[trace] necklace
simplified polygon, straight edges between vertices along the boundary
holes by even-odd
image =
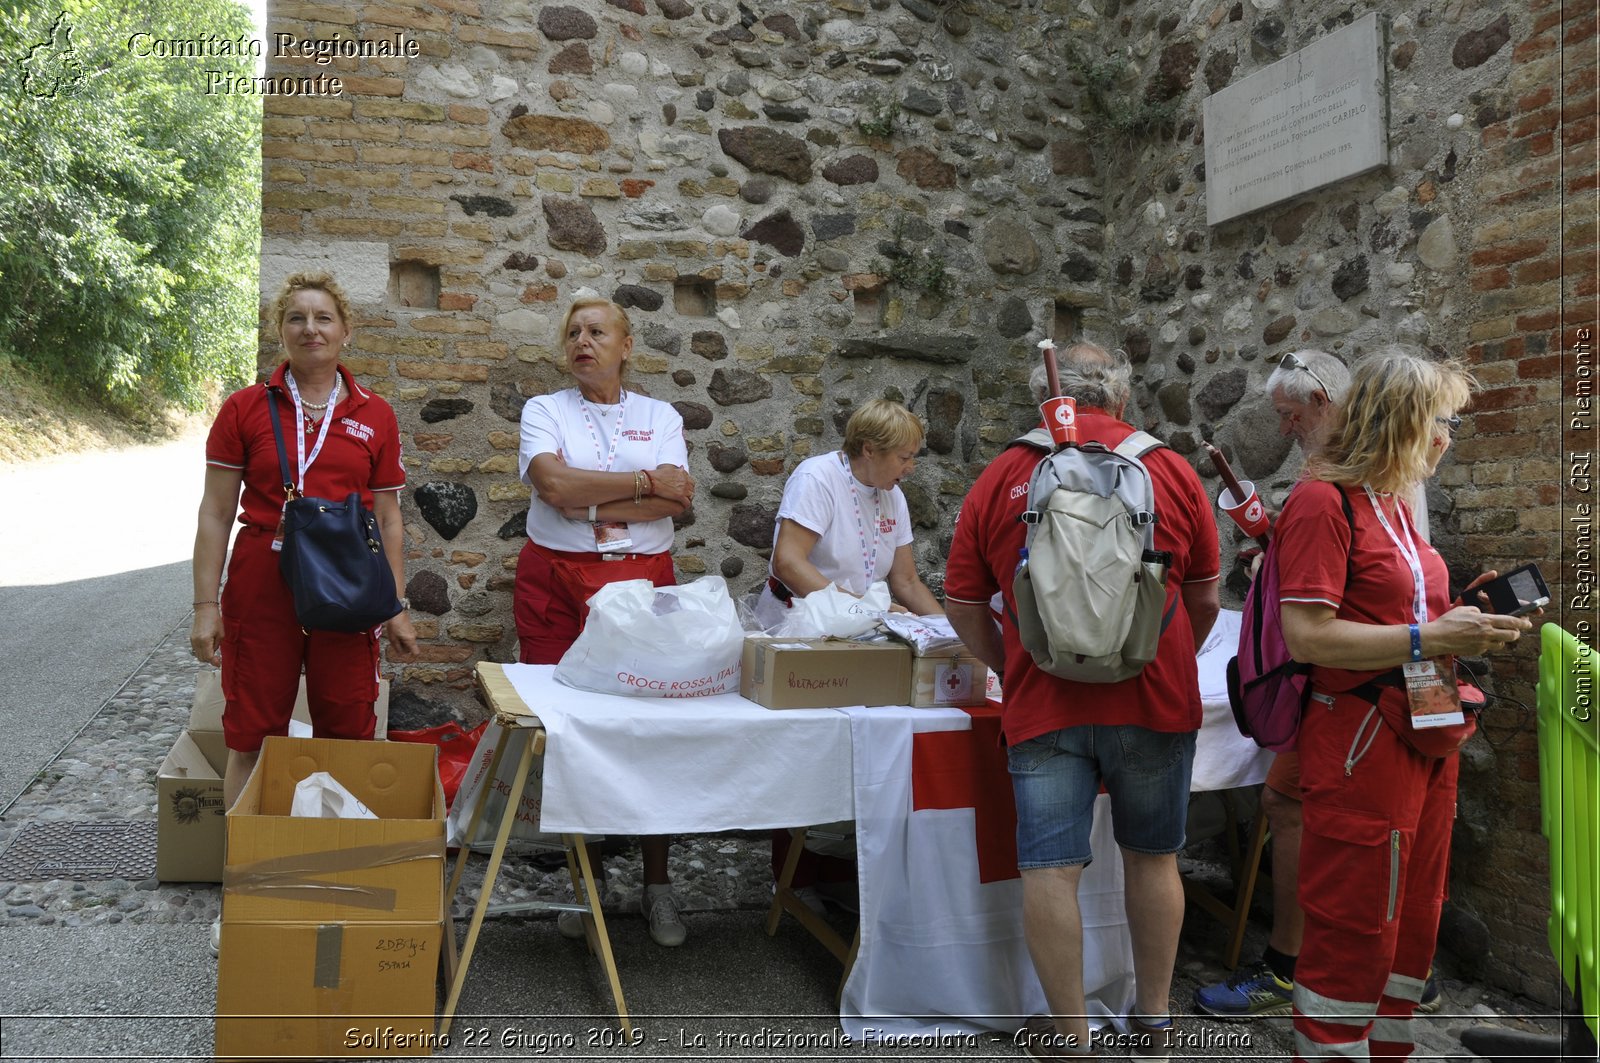
[[[315,403],[302,399],[302,406],[307,409],[319,412],[324,411],[328,408],[329,402],[325,401],[322,403]]]

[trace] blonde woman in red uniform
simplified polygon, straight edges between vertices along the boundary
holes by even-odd
[[[378,692],[379,630],[386,629],[392,651],[404,659],[416,651],[416,633],[405,609],[378,628],[363,632],[303,631],[296,617],[290,589],[280,574],[275,543],[286,502],[269,411],[268,391],[276,392],[278,417],[300,494],[341,499],[356,490],[375,512],[397,588],[404,586],[403,529],[397,494],[405,482],[396,417],[388,402],[359,385],[338,359],[351,334],[349,302],[337,282],[326,273],[296,273],[286,280],[272,308],[286,359],[267,380],[230,395],[218,413],[206,443],[206,478],[193,555],[194,616],[190,646],[197,660],[221,667],[226,705],[222,724],[229,753],[224,782],[225,801],[231,807],[257,761],[264,736],[286,734],[303,668],[314,731],[320,737],[371,739],[375,730],[374,703]],[[224,585],[222,577],[230,527],[236,516],[240,525]]]
[[[197,660],[222,668],[222,737],[228,746],[221,794],[231,808],[259,758],[264,737],[287,734],[303,668],[313,733],[321,738],[371,738],[378,724],[372,705],[378,698],[378,631],[388,629],[390,650],[403,660],[416,654],[416,632],[405,609],[372,631],[301,631],[292,593],[278,571],[277,538],[286,501],[266,392],[277,392],[278,421],[300,494],[340,499],[357,490],[376,516],[397,589],[405,586],[405,536],[397,493],[406,483],[400,460],[400,431],[390,404],[359,385],[338,359],[350,337],[350,301],[329,274],[292,274],[272,307],[287,360],[265,381],[229,395],[216,416],[205,446],[206,472],[194,551],[194,621],[188,643]],[[235,514],[241,524],[223,584],[222,563]],[[211,951],[216,954],[222,922],[211,925]]]
[[[1528,619],[1488,613],[1450,598],[1446,563],[1417,530],[1407,500],[1418,483],[1432,475],[1457,429],[1474,381],[1462,367],[1395,350],[1373,355],[1356,367],[1346,403],[1335,415],[1325,444],[1307,463],[1307,477],[1289,496],[1277,526],[1283,634],[1294,659],[1312,664],[1313,695],[1297,737],[1304,805],[1298,893],[1306,924],[1293,995],[1296,1058],[1407,1058],[1415,1047],[1410,1020],[1422,996],[1436,944],[1456,802],[1458,754],[1442,741],[1412,712],[1447,708],[1456,688],[1453,658],[1507,647],[1532,627]],[[1469,585],[1468,592],[1496,574],[1490,571]]]

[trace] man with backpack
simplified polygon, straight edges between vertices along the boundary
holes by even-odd
[[[1209,500],[1189,463],[1156,441],[1116,450],[1135,430],[1121,419],[1131,394],[1127,359],[1090,343],[1076,343],[1061,355],[1061,392],[1076,401],[1078,443],[1049,451],[1022,440],[1001,453],[980,476],[962,504],[944,582],[948,617],[969,648],[1004,679],[1005,698],[1002,720],[1017,808],[1025,938],[1053,1017],[1029,1019],[1021,1043],[1036,1058],[1075,1058],[1092,1054],[1085,1008],[1082,929],[1076,894],[1082,869],[1093,857],[1088,842],[1096,797],[1102,783],[1110,796],[1114,832],[1123,861],[1136,982],[1135,1009],[1129,1023],[1134,1058],[1166,1058],[1175,1044],[1168,997],[1185,902],[1175,855],[1182,848],[1196,735],[1203,721],[1195,656],[1218,613],[1218,538]],[[1133,581],[1122,598],[1128,636],[1114,682],[1062,678],[1037,662],[1107,661],[1092,650],[1025,648],[1019,625],[1018,589],[1045,560],[1024,550],[1029,543],[1059,568],[1063,556],[1096,566],[1079,582]],[[1149,495],[1128,512],[1090,498],[1084,510],[1105,514],[1105,524],[1074,531],[1064,516],[1093,492],[1068,489],[1077,472],[1110,485],[1134,484]],[[1153,660],[1129,650],[1142,623],[1139,593],[1165,572],[1153,630]],[[1140,545],[1131,557],[1096,555],[1093,540],[1128,539]],[[1084,615],[1083,628],[1100,631],[1117,618]],[[1005,619],[997,624],[988,604],[997,591],[1003,598]],[[1049,499],[1037,496],[1046,471],[1058,483]],[[1062,636],[1047,621],[1043,626],[1052,643]],[[1035,612],[1019,620],[1038,626]]]
[[[1261,808],[1267,818],[1272,839],[1273,920],[1266,949],[1257,963],[1241,967],[1224,981],[1196,989],[1195,1006],[1203,1012],[1225,1020],[1250,1020],[1264,1015],[1287,1014],[1292,1008],[1295,967],[1302,943],[1305,917],[1297,898],[1302,821],[1298,754],[1290,750],[1276,756],[1261,794]],[[1314,349],[1286,353],[1268,378],[1266,388],[1282,434],[1294,438],[1307,459],[1319,450],[1332,414],[1344,403],[1351,378],[1349,369],[1335,356]],[[1437,983],[1430,975],[1419,1010],[1434,1010],[1442,1003]],[[1413,503],[1419,534],[1427,537],[1426,506]]]

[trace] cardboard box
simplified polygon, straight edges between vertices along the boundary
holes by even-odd
[[[910,682],[911,652],[904,644],[889,642],[868,643],[824,638],[779,638],[767,636],[747,636],[743,648],[740,694],[764,706],[777,709],[896,705],[905,704]]]
[[[215,671],[199,672],[188,728],[181,734],[158,770],[158,849],[157,878],[169,882],[221,882],[223,869],[224,815],[223,776],[228,758],[221,723],[224,701],[219,673]],[[376,706],[378,739],[387,736],[388,682],[381,681]],[[303,676],[294,710],[294,719],[309,729],[310,722]]]
[[[218,978],[215,1046],[218,1057],[426,1056],[434,1045],[435,991],[444,925],[445,804],[436,769],[437,750],[429,745],[270,737],[238,802],[227,815],[227,859]],[[296,783],[314,771],[328,771],[373,811],[378,819],[314,819],[288,816]]]
[[[924,657],[913,657],[912,665],[910,705],[921,708],[976,706],[984,704],[987,699],[989,669],[962,647],[957,650]]]

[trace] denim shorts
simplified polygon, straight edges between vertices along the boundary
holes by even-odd
[[[1094,803],[1102,783],[1110,796],[1115,840],[1122,849],[1156,856],[1177,852],[1184,844],[1191,776],[1196,745],[1196,732],[1163,733],[1132,725],[1081,725],[1046,733],[1008,748],[1008,759],[1017,813],[1018,868],[1025,869],[1088,864],[1092,858],[1090,839]]]

